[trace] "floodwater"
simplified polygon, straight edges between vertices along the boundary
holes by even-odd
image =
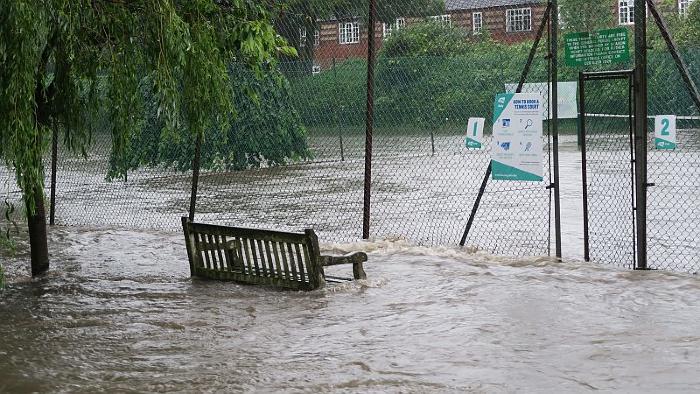
[[[0,297],[0,391],[15,392],[175,391],[348,392],[575,392],[601,389],[634,392],[693,392],[700,386],[700,277],[661,272],[636,272],[574,262],[556,262],[547,258],[509,259],[450,248],[413,247],[401,241],[324,245],[333,251],[369,250],[368,279],[312,292],[286,292],[248,286],[190,279],[181,238],[173,233],[57,228],[50,231],[54,265],[48,276],[32,281],[23,278],[15,264],[8,265],[15,279]]]
[[[491,255],[499,249],[420,246],[440,243],[453,246],[460,237],[483,166],[477,165],[455,175],[450,172],[466,159],[462,151],[408,158],[394,157],[378,151],[372,242],[323,243],[326,252],[369,251],[368,279],[305,293],[190,279],[183,239],[177,232],[123,229],[135,220],[176,227],[187,198],[187,176],[133,173],[128,184],[100,184],[104,171],[94,164],[63,172],[58,220],[70,225],[71,215],[103,223],[100,227],[79,226],[50,228],[51,272],[33,281],[28,277],[26,245],[20,242],[18,256],[1,255],[10,285],[0,293],[0,392],[96,392],[199,391],[320,392],[571,392],[605,390],[632,392],[694,392],[700,385],[700,278],[696,275],[666,272],[638,272],[582,262],[580,156],[570,136],[562,144],[563,263],[544,257],[510,258]],[[199,220],[220,221],[222,213],[237,223],[288,228],[315,221],[321,240],[356,238],[361,209],[361,164],[346,145],[347,161],[279,169],[265,169],[222,179],[205,173]],[[523,251],[546,251],[547,233],[538,233],[543,223],[524,220],[504,222],[503,217],[528,212],[541,220],[547,216],[545,188],[530,191],[488,190],[483,212],[506,212],[502,215],[477,218],[481,234],[497,246],[516,240]],[[697,233],[680,240],[690,261],[697,261]],[[697,203],[675,225],[696,228]],[[437,138],[436,146],[458,146],[460,138]],[[681,158],[692,169],[700,168],[694,155]],[[472,162],[484,165],[488,156],[480,153]],[[496,237],[493,228],[513,226]],[[622,209],[621,200],[609,199],[609,204]],[[498,198],[506,193],[517,193],[511,200]],[[258,198],[248,198],[239,191],[247,190]],[[350,274],[337,266],[333,274]]]

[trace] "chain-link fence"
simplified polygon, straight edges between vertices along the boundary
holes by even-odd
[[[653,268],[695,272],[700,271],[700,236],[700,110],[695,106],[670,53],[664,50],[655,61],[649,63],[649,97],[649,119],[647,164],[649,182],[653,185],[648,188],[647,231],[647,248],[649,267]],[[669,115],[676,116],[675,149],[663,149],[655,143],[655,129],[664,130],[663,119]],[[696,84],[700,86],[700,48],[683,52],[690,74]]]
[[[548,255],[553,241],[553,154],[551,113],[545,110],[542,158],[543,180],[538,182],[488,180],[481,196],[480,188],[491,159],[494,96],[518,86],[537,32],[543,32],[522,91],[538,93],[548,104],[551,84],[550,26],[543,24],[548,2],[541,0],[389,0],[377,3],[377,21],[371,30],[377,46],[374,88],[370,237],[400,237],[424,245],[458,244],[478,199],[479,203],[465,244],[496,253],[515,255]],[[316,229],[322,241],[350,241],[362,238],[367,90],[368,15],[366,2],[299,1],[282,3],[275,22],[277,29],[300,52],[298,58],[283,58],[260,79],[238,66],[232,66],[237,95],[237,113],[229,128],[208,130],[202,146],[202,165],[196,213],[197,221],[285,230]],[[71,153],[61,141],[59,145],[55,211],[57,225],[118,226],[177,230],[189,204],[194,143],[185,130],[179,138],[162,138],[154,108],[141,130],[135,130],[129,144],[128,164],[133,167],[125,179],[104,179],[114,165],[110,127],[99,115],[94,120],[94,137],[85,157]],[[687,270],[700,266],[692,250],[697,244],[697,130],[696,112],[666,51],[659,47],[660,56],[649,56],[650,114],[678,114],[679,146],[675,151],[649,152],[649,178],[657,184],[649,192],[649,249],[651,266]],[[628,134],[618,118],[601,115],[625,115],[628,91],[613,84],[594,94],[590,111],[602,116],[590,117],[589,170],[591,179],[590,202],[600,208],[601,239],[613,240],[618,232],[628,234],[627,223],[630,181]],[[482,150],[465,146],[467,120],[475,117],[487,119]],[[9,170],[1,166],[3,196],[16,203],[21,200]],[[609,244],[611,262],[630,266],[627,248]],[[575,28],[573,2],[560,2],[564,29]],[[566,68],[560,53],[559,81],[577,81],[578,69]],[[700,76],[698,50],[685,50],[692,76]],[[576,135],[577,119],[561,119],[558,125],[561,134]],[[613,24],[628,13],[608,6],[611,13],[595,17]],[[612,220],[608,208],[623,216]],[[608,199],[611,188],[619,191]]]

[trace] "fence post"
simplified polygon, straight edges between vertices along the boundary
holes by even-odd
[[[647,80],[646,0],[635,0],[634,14],[635,48],[635,112],[635,119],[634,123],[635,129],[635,188],[637,221],[636,225],[637,243],[637,268],[641,270],[647,269],[647,231],[646,227],[647,195],[647,116],[648,112],[647,105],[648,101]]]
[[[55,225],[56,194],[57,165],[58,143],[58,130],[54,126],[52,137],[52,145],[51,168],[51,179],[50,202],[50,218],[49,223],[51,226]]]
[[[579,72],[578,86],[579,94],[579,102],[578,107],[579,116],[578,121],[580,138],[579,143],[581,154],[582,193],[583,217],[584,251],[584,261],[589,262],[590,258],[588,208],[587,155],[586,157],[585,122],[585,81],[583,72]]]
[[[198,189],[198,185],[200,170],[201,156],[202,132],[198,132],[195,144],[195,153],[192,165],[193,169],[191,192],[190,204],[189,209],[189,220],[191,223],[194,219],[196,203]]]
[[[375,60],[375,41],[374,32],[376,16],[376,0],[368,0],[369,5],[368,32],[367,72],[367,90],[366,113],[366,129],[365,152],[364,185],[363,228],[363,239],[369,239],[370,218],[371,182],[372,146],[373,122],[374,119],[373,114],[374,72]]]
[[[552,121],[552,140],[553,148],[554,176],[553,185],[554,191],[555,231],[555,253],[557,258],[562,258],[561,228],[560,189],[559,175],[558,126],[558,42],[558,33],[559,29],[558,10],[557,0],[551,0],[549,8],[550,13],[551,29],[550,55],[551,67],[551,102],[552,113],[550,121]]]

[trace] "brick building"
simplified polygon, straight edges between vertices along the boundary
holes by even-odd
[[[534,39],[538,27],[542,20],[547,3],[541,0],[445,0],[445,14],[427,17],[438,22],[463,29],[466,37],[488,31],[492,38],[500,42],[513,43]],[[367,30],[358,19],[332,20],[319,21],[319,28],[314,33],[314,72],[330,68],[334,62],[352,58],[366,58],[368,42]],[[398,18],[391,23],[376,23],[373,30],[377,46],[381,48],[382,42],[395,31],[413,23],[427,19],[406,16]],[[611,12],[615,14],[617,25],[634,25],[634,0],[602,0],[611,2]],[[681,14],[685,14],[693,0],[676,0],[676,11]],[[306,42],[306,31],[300,31],[300,42]]]

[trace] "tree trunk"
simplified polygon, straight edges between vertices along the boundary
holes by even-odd
[[[33,215],[29,209],[29,204],[26,203],[27,209],[28,227],[30,243],[31,257],[31,268],[32,276],[36,276],[41,274],[48,270],[49,266],[49,261],[47,235],[47,227],[43,193],[39,189],[35,194],[35,209]]]

